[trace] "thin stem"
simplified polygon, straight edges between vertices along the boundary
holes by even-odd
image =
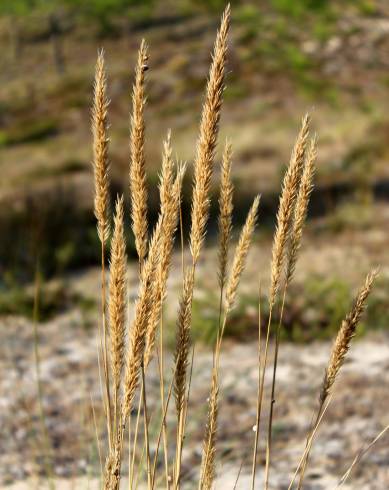
[[[142,405],[142,398],[140,395],[139,399],[137,412],[137,416],[136,420],[134,437],[133,442],[132,449],[133,455],[132,453],[131,470],[131,482],[130,489],[132,490],[133,488],[134,472],[135,464],[135,460],[137,444],[138,434],[139,428],[140,416]],[[143,389],[141,386],[141,390]]]
[[[110,452],[112,449],[113,436],[112,431],[112,417],[111,400],[109,382],[108,359],[108,344],[107,337],[106,314],[106,285],[105,262],[105,245],[104,241],[101,241],[101,310],[103,330],[102,348],[104,377],[106,404],[106,412],[109,446]]]
[[[387,425],[374,439],[366,448],[359,451],[356,455],[352,463],[347,471],[343,476],[341,480],[337,486],[335,490],[342,487],[350,475],[355,466],[360,462],[363,457],[378,441],[389,429],[389,425]]]
[[[131,451],[132,439],[131,434],[132,436],[131,427],[131,414],[128,418],[128,444],[129,448],[128,453],[128,484],[129,490],[131,490],[132,480],[132,474],[131,455]]]
[[[259,436],[259,432],[263,400],[265,376],[267,364],[269,343],[270,339],[271,322],[272,318],[272,313],[273,307],[271,306],[270,308],[268,321],[267,328],[265,344],[263,359],[262,368],[260,369],[261,375],[259,383],[259,390],[257,400],[257,424],[258,438]]]
[[[160,327],[160,354],[158,357],[158,362],[160,378],[160,391],[161,405],[162,411],[164,406],[164,368],[163,333],[163,318],[161,314]],[[168,454],[167,444],[166,423],[166,416],[164,416],[162,424],[162,432],[164,455],[165,474],[166,482],[166,486],[167,490],[169,490],[169,477]],[[171,386],[173,386],[174,374],[173,376]],[[153,474],[153,482],[155,478]],[[158,449],[157,452],[158,455]]]
[[[310,451],[313,441],[313,437],[310,437],[309,442],[309,444],[307,440],[307,445],[304,458],[303,458],[301,467],[300,476],[298,484],[298,490],[300,490],[302,487],[303,482],[309,458]],[[322,417],[322,413],[324,409],[324,402],[325,401],[321,402],[317,416],[313,425],[313,430],[311,430],[311,434],[316,433],[316,432],[319,422],[320,421]]]
[[[176,446],[176,450],[174,470],[174,489],[179,490],[180,470],[181,466],[182,450],[184,436],[185,426],[185,421],[186,399],[185,393],[187,376],[186,372],[188,367],[185,364],[185,386],[183,396],[182,406],[179,407],[179,411],[177,411],[177,423]],[[192,257],[191,273],[194,278],[196,266],[196,262]],[[191,294],[193,300],[193,288]],[[183,281],[185,281],[185,277],[183,275]]]
[[[215,356],[216,350],[218,347],[221,341],[221,337],[222,325],[223,303],[223,297],[224,283],[223,283],[220,288],[219,306],[219,310],[218,327],[216,341],[215,349],[213,352],[213,366],[215,366]]]
[[[175,480],[175,489],[179,490],[180,486],[181,469],[182,455],[183,446],[185,437],[185,430],[186,426],[187,414],[188,407],[190,394],[192,377],[193,373],[194,353],[194,346],[192,352],[190,368],[187,395],[186,395],[183,409],[180,413],[179,423],[178,428],[177,443],[176,466],[174,482]]]
[[[184,429],[183,430],[183,425],[184,415],[182,410],[179,415],[177,433],[177,439],[176,456],[174,476],[174,486],[175,490],[179,490],[180,478],[181,459],[182,451],[183,438],[182,434]]]
[[[244,462],[244,461],[243,459],[240,465],[236,480],[235,481],[234,485],[233,490],[236,490],[238,482],[240,477]]]
[[[182,277],[184,280],[184,238],[183,223],[182,208],[182,204],[180,199],[179,208],[179,214],[180,234],[180,239],[181,257]]]
[[[151,473],[150,452],[149,445],[148,422],[147,407],[146,394],[146,390],[145,375],[144,364],[143,361],[141,366],[142,386],[142,393],[141,391],[143,405],[144,425],[144,431],[146,456],[147,472],[148,488],[151,489]]]
[[[272,382],[270,404],[270,410],[268,424],[267,442],[266,453],[265,476],[265,490],[269,489],[268,488],[270,469],[271,450],[272,440],[272,429],[273,419],[275,400],[276,376],[277,367],[278,363],[278,359],[280,340],[280,334],[282,325],[287,289],[288,283],[285,283],[282,302],[280,316],[279,321],[276,332],[275,348],[273,368]]]
[[[174,372],[169,388],[167,396],[166,401],[162,407],[162,418],[159,432],[157,440],[155,457],[154,458],[152,478],[152,489],[154,488],[155,482],[156,469],[161,437],[163,434],[164,428],[166,428],[166,420],[167,412],[169,404],[171,397],[174,381]],[[168,468],[167,469],[167,487],[169,487]],[[167,465],[167,458],[166,461]]]
[[[137,468],[137,472],[135,482],[135,490],[138,488],[138,484],[141,472],[145,451],[145,447],[143,444],[140,460]]]
[[[251,489],[254,490],[255,484],[256,472],[257,454],[258,450],[259,430],[260,409],[259,396],[260,390],[261,368],[261,282],[259,282],[258,303],[258,378],[257,399],[256,416],[255,433],[253,454],[252,469],[252,480]]]
[[[307,439],[305,449],[301,457],[297,467],[293,476],[291,482],[288,487],[288,490],[291,490],[294,482],[307,455],[311,449],[314,438],[324,416],[332,400],[332,396],[330,396],[319,417],[319,413],[312,431],[309,435]]]

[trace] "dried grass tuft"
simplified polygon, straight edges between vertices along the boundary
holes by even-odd
[[[219,265],[219,284],[221,291],[223,291],[226,279],[229,245],[231,237],[232,225],[233,201],[233,185],[231,179],[232,155],[232,147],[230,143],[226,142],[222,160],[219,205],[219,216],[218,220],[219,234],[219,249],[218,253]]]
[[[116,202],[114,221],[114,229],[111,244],[110,272],[109,287],[109,329],[111,352],[111,370],[116,397],[119,392],[123,365],[123,357],[126,333],[125,330],[127,295],[127,281],[126,276],[127,260],[123,216],[124,212],[123,207],[123,198],[119,197]]]
[[[254,200],[254,201],[246,219],[246,221],[241,233],[236,249],[231,271],[226,287],[225,309],[228,313],[234,305],[236,297],[239,281],[244,268],[251,241],[255,226],[259,206],[260,198],[258,195]]]
[[[161,176],[160,192],[161,198],[161,213],[163,225],[163,232],[159,244],[159,261],[156,272],[156,281],[153,302],[153,306],[147,331],[145,358],[145,366],[147,366],[151,360],[153,349],[155,343],[156,331],[162,312],[163,302],[165,298],[167,282],[174,243],[174,237],[177,227],[181,194],[182,181],[185,171],[185,166],[180,166],[173,184],[170,183],[172,175],[168,168],[164,169]],[[166,162],[163,168],[170,167],[171,150],[169,140],[165,148],[165,158]]]
[[[107,134],[108,126],[107,114],[109,103],[106,93],[107,89],[104,56],[104,52],[102,49],[98,54],[95,73],[94,90],[94,96],[92,112],[93,153],[93,160],[95,191],[94,205],[99,239],[104,245],[107,241],[110,233],[109,218],[110,205],[109,202],[109,168],[108,153],[109,139]]]
[[[310,196],[313,189],[313,180],[315,169],[315,162],[317,153],[316,148],[316,138],[313,138],[307,153],[306,161],[304,165],[299,191],[297,196],[293,221],[293,225],[290,234],[290,240],[288,252],[286,272],[286,283],[289,284],[293,277],[301,244],[302,235],[307,213]]]
[[[218,31],[214,47],[213,55],[202,113],[199,136],[194,163],[194,175],[191,218],[190,245],[193,261],[197,262],[205,234],[210,205],[209,194],[221,111],[222,99],[224,88],[224,81],[227,50],[227,38],[230,25],[230,9],[229,4],[223,14],[219,31]]]
[[[352,308],[350,312],[343,321],[335,341],[332,349],[328,366],[326,370],[320,394],[320,403],[323,404],[328,397],[349,350],[351,341],[355,335],[357,326],[364,310],[366,301],[371,291],[375,279],[378,274],[377,268],[367,275],[366,279],[355,300]]]
[[[190,331],[192,315],[192,300],[194,284],[194,271],[192,267],[186,271],[183,284],[182,293],[180,300],[177,323],[176,341],[174,358],[176,368],[174,382],[174,392],[176,405],[176,409],[178,416],[182,412],[185,401],[186,386],[187,376],[188,358],[190,346]]]
[[[303,119],[302,126],[293,150],[291,159],[286,173],[284,178],[277,217],[277,225],[274,237],[272,253],[271,270],[271,281],[269,299],[270,309],[273,306],[280,286],[280,279],[285,257],[285,250],[292,217],[299,187],[300,179],[304,162],[305,152],[309,129],[309,117],[307,114]]]
[[[138,434],[143,412],[143,431],[148,490],[162,485],[156,474],[160,461],[158,453],[161,439],[163,443],[166,488],[181,489],[181,473],[191,375],[189,369],[190,336],[196,269],[204,241],[210,206],[210,189],[218,134],[224,83],[230,10],[227,5],[216,38],[203,106],[194,164],[189,243],[192,261],[184,271],[176,324],[176,341],[172,379],[166,395],[164,376],[162,313],[180,210],[182,185],[185,165],[174,166],[170,131],[163,146],[162,167],[159,184],[160,212],[152,233],[148,236],[144,109],[145,101],[145,74],[148,58],[146,42],[142,41],[139,51],[132,94],[130,186],[131,197],[131,219],[140,266],[138,295],[134,305],[134,316],[127,333],[126,324],[127,299],[126,254],[123,198],[117,198],[111,247],[109,286],[109,338],[104,317],[106,308],[104,250],[110,235],[109,218],[109,180],[106,81],[103,52],[99,52],[96,69],[92,117],[95,189],[95,212],[102,256],[101,285],[102,322],[100,354],[103,361],[104,387],[104,404],[108,436],[108,448],[103,476],[103,489],[118,490],[120,485],[124,433],[140,385],[139,404],[134,436],[130,434],[129,473],[129,488],[137,487],[144,453],[139,454]],[[283,183],[272,250],[268,324],[263,356],[259,312],[257,428],[260,424],[270,337],[272,310],[276,306],[282,279],[284,292],[276,333],[265,461],[264,488],[268,488],[271,463],[271,446],[277,363],[286,293],[295,271],[312,185],[316,155],[316,138],[308,144],[310,118],[305,115]],[[217,337],[214,350],[209,401],[200,473],[199,490],[212,490],[216,475],[216,457],[220,386],[219,374],[222,341],[229,314],[236,303],[238,289],[255,229],[260,200],[259,196],[255,198],[239,237],[230,271],[228,261],[232,226],[233,188],[231,177],[232,146],[226,142],[222,159],[219,210],[218,280],[220,289],[219,322],[215,326]],[[318,414],[308,438],[305,450],[289,489],[300,472],[298,488],[301,488],[314,436],[328,406],[335,381],[343,364],[377,273],[373,271],[367,277],[340,329],[334,344],[321,388]],[[150,454],[150,419],[148,415],[146,393],[147,368],[154,352],[160,323],[160,354],[158,358],[162,415],[153,463]],[[166,427],[170,395],[175,400],[176,422],[175,456],[172,462],[169,440],[170,434]],[[251,489],[255,488],[258,441],[256,433],[254,444]]]
[[[146,42],[142,40],[139,51],[135,72],[135,79],[132,94],[132,108],[131,127],[130,148],[131,152],[130,173],[130,185],[131,207],[132,227],[135,238],[135,244],[140,263],[142,265],[147,253],[148,227],[147,214],[147,201],[148,197],[146,184],[145,153],[144,149],[145,139],[144,107],[145,103],[145,74],[148,68],[148,50]]]

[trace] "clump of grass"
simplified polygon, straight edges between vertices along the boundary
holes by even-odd
[[[163,320],[163,307],[174,239],[180,216],[181,192],[184,167],[173,163],[170,132],[164,144],[160,185],[160,212],[154,228],[150,234],[147,218],[146,159],[144,150],[145,130],[143,113],[145,98],[145,74],[148,56],[145,41],[140,46],[132,98],[130,186],[132,227],[139,259],[139,287],[131,324],[126,323],[126,246],[124,238],[124,210],[122,197],[117,200],[111,244],[111,264],[108,308],[109,314],[109,329],[105,324],[106,307],[104,253],[110,235],[108,191],[107,101],[103,58],[100,52],[96,70],[95,99],[93,116],[95,185],[95,210],[102,257],[102,303],[101,356],[103,368],[104,403],[108,436],[105,465],[102,476],[104,490],[119,490],[121,480],[125,430],[130,424],[138,400],[135,430],[130,432],[129,455],[129,487],[137,487],[144,460],[146,486],[150,490],[165,480],[166,488],[180,489],[183,484],[182,466],[193,362],[191,332],[196,269],[205,240],[210,204],[210,193],[221,111],[230,21],[229,5],[224,12],[216,39],[204,102],[194,162],[190,232],[189,237],[190,261],[187,266],[182,253],[182,287],[177,315],[176,338],[171,379],[167,386],[164,379]],[[271,465],[277,366],[286,297],[297,263],[312,185],[316,156],[316,138],[310,136],[310,117],[305,115],[283,181],[272,251],[270,285],[267,302],[269,314],[265,341],[258,340],[258,386],[256,424],[258,428],[263,411],[266,373],[270,354],[270,335],[274,327],[271,320],[273,311],[279,308],[275,336],[269,416],[267,425],[265,466],[263,488],[269,488]],[[245,266],[257,220],[260,197],[254,199],[237,243],[231,265],[228,259],[232,227],[233,189],[231,182],[231,144],[226,144],[222,162],[219,204],[219,239],[218,274],[220,290],[219,310],[215,317],[215,336],[208,408],[198,486],[202,490],[211,490],[217,475],[217,442],[220,387],[220,363],[224,333],[237,298],[239,283]],[[321,390],[318,412],[308,437],[306,447],[290,487],[299,475],[298,488],[301,488],[314,436],[323,417],[361,316],[376,273],[372,272],[367,278],[350,312],[341,325],[330,359]],[[147,407],[147,382],[149,370],[156,366],[149,363],[156,351],[160,378],[161,416],[152,454],[150,420]],[[251,488],[255,489],[259,433],[257,429],[253,443],[252,478]],[[172,398],[175,403],[174,434],[167,430],[167,416]],[[143,441],[139,442],[139,426],[144,421]]]

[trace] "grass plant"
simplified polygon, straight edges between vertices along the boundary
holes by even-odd
[[[164,380],[163,307],[176,231],[182,218],[180,210],[182,183],[185,167],[174,162],[170,131],[164,144],[159,188],[160,198],[160,213],[152,231],[147,216],[147,199],[144,113],[146,96],[145,75],[148,68],[147,44],[142,40],[135,72],[132,101],[129,184],[131,208],[129,213],[139,260],[139,284],[136,302],[128,306],[134,311],[130,325],[127,319],[127,296],[125,225],[123,198],[119,196],[116,202],[112,238],[110,231],[109,180],[106,83],[103,53],[99,53],[96,69],[93,117],[95,188],[95,211],[102,258],[102,318],[100,360],[102,371],[108,441],[102,481],[104,490],[116,490],[120,488],[124,455],[124,439],[129,429],[129,486],[131,490],[142,484],[150,490],[155,488],[180,489],[184,484],[182,470],[193,361],[193,347],[191,339],[192,313],[197,267],[204,244],[210,208],[210,192],[214,168],[225,79],[231,7],[226,6],[216,38],[203,106],[193,168],[191,219],[189,238],[190,260],[186,263],[182,252],[183,274],[176,325],[176,342],[169,380]],[[313,181],[316,157],[316,137],[311,135],[310,116],[305,115],[283,181],[272,251],[270,285],[268,295],[269,315],[265,339],[258,340],[258,385],[256,423],[253,451],[251,488],[269,488],[271,479],[274,412],[278,360],[285,302],[297,263]],[[229,256],[231,240],[233,203],[232,168],[232,146],[227,141],[222,159],[219,205],[219,233],[218,274],[220,292],[219,311],[211,370],[207,417],[204,432],[201,464],[197,483],[199,490],[210,490],[216,484],[218,456],[217,445],[219,399],[222,394],[220,382],[220,364],[223,336],[236,301],[240,279],[245,266],[258,216],[260,197],[254,199],[241,232],[231,262]],[[302,488],[311,447],[332,395],[334,386],[349,349],[376,275],[374,270],[367,278],[339,329],[325,374],[320,393],[318,409],[307,437],[306,447],[289,488]],[[161,407],[161,417],[157,422],[156,441],[152,441],[151,419],[147,404],[147,384],[149,369],[159,369]],[[266,434],[260,434],[260,422],[264,415],[265,393],[265,377],[272,359],[271,387]],[[262,436],[266,441],[266,449],[263,484],[258,483],[258,441]],[[111,254],[108,298],[106,292],[105,253],[110,240]],[[167,414],[175,411],[175,425],[167,430]],[[280,309],[278,323],[274,329],[271,319],[276,309]],[[274,351],[271,359],[271,341],[274,333]],[[140,436],[141,423],[145,429]]]

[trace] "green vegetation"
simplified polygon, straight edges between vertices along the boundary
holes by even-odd
[[[282,331],[282,339],[297,342],[307,342],[319,339],[331,339],[337,331],[352,300],[352,293],[348,282],[338,277],[325,278],[321,276],[314,275],[307,278],[303,284],[296,284],[291,288],[285,308]],[[245,294],[241,296],[236,308],[231,313],[225,333],[226,337],[239,341],[254,341],[258,335],[258,296]],[[194,301],[192,313],[192,331],[194,339],[209,345],[215,343],[218,321],[218,298],[209,291]],[[362,335],[368,331],[387,327],[389,320],[389,315],[387,311],[387,292],[389,288],[389,282],[385,278],[378,281],[376,287],[371,296],[370,304],[364,321],[358,331],[358,335]],[[269,313],[267,299],[262,297],[261,304],[262,319],[260,328],[265,329]],[[279,319],[276,312],[274,316],[273,324],[275,329]],[[167,339],[170,346],[175,341],[172,337]],[[169,331],[174,330],[174,324]]]
[[[82,297],[78,294],[69,291],[68,285],[63,282],[58,282],[41,288],[39,294],[39,321],[46,321],[54,317],[71,306],[78,305],[84,314],[95,310],[95,305],[93,301]],[[34,287],[22,288],[10,278],[6,279],[6,283],[0,288],[0,315],[21,315],[31,319],[33,318],[34,304]]]

